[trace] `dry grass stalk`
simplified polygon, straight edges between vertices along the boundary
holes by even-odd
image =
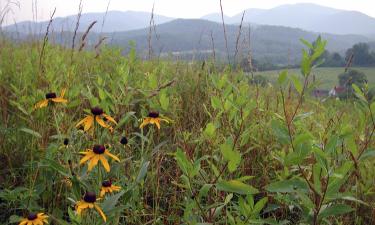
[[[46,32],[43,39],[43,43],[40,54],[39,61],[39,76],[40,76],[44,73],[43,62],[43,57],[45,53],[45,48],[48,41],[49,30],[53,20],[54,15],[56,11],[56,7],[51,15],[49,22],[47,26]]]
[[[89,26],[83,35],[81,39],[81,44],[79,50],[78,50],[79,52],[82,51],[82,50],[86,44],[86,39],[88,34],[92,28],[97,22],[98,21],[93,21]]]
[[[80,20],[82,12],[82,0],[80,0],[79,4],[79,8],[77,16],[77,20],[76,25],[74,31],[72,42],[71,51],[72,49],[71,54],[71,63],[73,63],[73,56],[75,45],[75,40],[77,35],[78,27],[79,29]]]
[[[236,61],[237,56],[238,52],[239,41],[241,36],[242,29],[243,23],[245,12],[244,10],[243,12],[240,25],[239,24],[239,29],[236,40],[235,49],[234,60]]]
[[[95,58],[98,58],[100,54],[100,47],[104,41],[105,39],[106,41],[107,37],[101,37],[98,42],[94,47],[96,54]]]
[[[150,61],[152,57],[152,30],[154,22],[154,8],[155,4],[154,2],[152,9],[149,25],[148,42],[148,57]]]
[[[230,64],[230,59],[229,54],[228,43],[226,29],[225,25],[224,16],[222,4],[222,0],[220,0],[221,15],[222,19],[222,23],[224,35],[225,41],[226,50],[227,54],[228,64]]]

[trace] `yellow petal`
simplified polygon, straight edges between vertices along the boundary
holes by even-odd
[[[82,164],[91,159],[94,157],[95,157],[95,153],[91,152],[87,154],[80,160],[80,164]]]
[[[110,167],[106,158],[102,155],[100,155],[100,160],[102,164],[107,172],[110,172]]]
[[[34,224],[37,225],[43,225],[43,221],[40,219],[35,219]]]
[[[92,126],[93,128],[94,117],[90,115],[91,116],[87,116],[87,119],[84,125],[84,131],[86,131],[90,129]]]
[[[150,121],[151,124],[155,124],[159,130],[160,128],[160,119],[158,118],[151,118]]]
[[[100,157],[98,156],[100,155],[95,155],[90,161],[88,167],[88,171],[91,171],[98,163]]]
[[[48,99],[45,99],[35,104],[34,108],[42,108],[48,106],[48,101],[49,103]]]
[[[104,213],[101,209],[96,203],[95,205],[94,205],[97,211],[98,211],[102,218],[103,218],[104,222],[106,222],[106,217]]]
[[[99,125],[105,128],[108,128],[110,126],[106,124],[100,117],[101,116],[96,116],[95,118]]]
[[[58,97],[50,99],[54,102],[59,103],[66,103],[69,101],[65,99],[60,97]]]
[[[92,150],[90,149],[86,149],[86,151],[84,152],[79,152],[79,154],[86,155],[92,152]]]
[[[104,117],[109,121],[115,124],[116,124],[118,123],[114,120],[115,119],[110,116],[106,114],[103,114]]]
[[[105,189],[103,188],[101,188],[100,195],[100,197],[104,197],[105,193]]]
[[[116,191],[118,191],[122,188],[119,186],[118,186],[112,185],[112,189]]]
[[[150,118],[146,117],[148,118],[143,119],[142,124],[141,122],[140,128],[142,128],[148,124],[150,123]]]
[[[76,124],[76,127],[78,127],[83,124],[86,123],[87,120],[89,116],[86,116],[85,118],[80,121]]]
[[[20,225],[26,225],[28,221],[27,219],[22,219],[19,224]]]
[[[61,92],[60,97],[63,98],[66,92],[66,88],[63,88]]]
[[[116,156],[112,154],[107,150],[105,150],[104,154],[105,154],[117,161],[120,162],[120,159]]]

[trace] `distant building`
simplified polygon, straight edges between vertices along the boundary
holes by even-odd
[[[330,92],[329,90],[320,89],[316,89],[312,91],[314,92],[312,93],[314,97],[319,98],[321,98],[328,97]]]
[[[329,91],[329,96],[336,97],[341,94],[345,92],[346,90],[346,88],[342,86],[335,86],[334,88]]]

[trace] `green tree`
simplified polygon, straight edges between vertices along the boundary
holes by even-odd
[[[375,59],[373,55],[373,54],[370,53],[370,48],[368,44],[366,43],[360,43],[356,44],[351,48],[347,50],[346,55],[346,60],[348,60],[353,53],[354,58],[353,59],[352,64],[356,66],[368,66],[375,65]]]
[[[345,88],[347,90],[343,93],[341,93],[340,92],[339,97],[342,98],[352,97],[354,92],[352,86],[354,84],[356,84],[359,88],[363,89],[365,84],[366,82],[367,84],[367,79],[366,75],[362,72],[357,70],[352,69],[347,72],[343,73],[338,76],[339,81],[339,85]]]

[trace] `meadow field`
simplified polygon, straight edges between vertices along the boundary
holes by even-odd
[[[318,82],[317,86],[322,89],[331,89],[336,85],[338,85],[338,75],[342,73],[344,73],[345,69],[344,67],[322,67],[320,68],[316,68],[313,72],[312,74],[316,76],[316,81]],[[353,67],[351,68],[362,72],[366,74],[370,88],[375,86],[375,68],[371,67]],[[278,77],[281,70],[274,70],[270,71],[267,71],[257,72],[254,74],[258,74],[263,76],[267,78],[272,82],[274,83],[276,82]],[[289,69],[289,73],[294,74],[298,74],[300,73],[300,69]]]
[[[67,48],[51,44],[46,40],[17,43],[0,38],[0,224],[42,225],[46,223],[95,225],[110,224],[190,224],[194,225],[225,224],[235,225],[256,224],[375,224],[374,118],[375,106],[368,94],[369,87],[352,85],[355,95],[346,99],[328,99],[322,102],[310,97],[313,87],[312,74],[317,74],[326,88],[333,87],[341,68],[312,68],[324,50],[326,42],[320,39],[305,47],[300,69],[280,72],[265,72],[261,74],[272,77],[273,85],[263,87],[251,83],[251,76],[230,66],[220,69],[211,61],[191,63],[158,59],[141,60],[133,49],[127,56],[121,55],[121,50],[102,46],[94,51]],[[362,69],[367,75],[372,86],[375,78],[374,69]]]

